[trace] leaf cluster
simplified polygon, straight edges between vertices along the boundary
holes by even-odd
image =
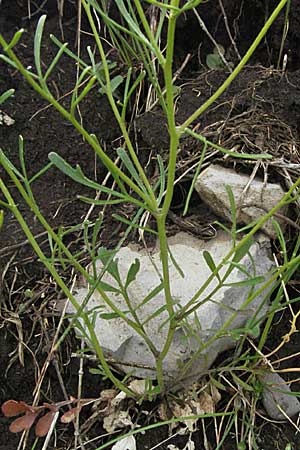
[[[37,420],[35,427],[35,433],[37,437],[42,437],[46,436],[57,416],[61,407],[66,406],[75,405],[61,416],[60,421],[65,424],[72,422],[80,411],[82,407],[90,403],[92,400],[78,400],[75,398],[71,397],[70,400],[54,403],[44,403],[40,406],[32,406],[23,401],[8,400],[2,405],[1,409],[4,416],[9,418],[21,415],[21,416],[15,419],[10,425],[9,430],[13,433],[18,433],[31,428],[36,420]]]

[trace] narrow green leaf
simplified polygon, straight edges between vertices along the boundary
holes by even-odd
[[[246,225],[243,226],[237,230],[237,234],[241,234],[245,233],[253,228],[258,222],[259,218],[256,220],[254,220]]]
[[[226,386],[218,380],[217,380],[211,376],[210,377],[210,382],[214,385],[220,390],[226,391],[228,390]]]
[[[233,239],[235,242],[236,234],[236,205],[234,195],[231,186],[226,184],[225,187],[227,194],[229,198],[231,215],[232,227],[232,231]]]
[[[0,210],[0,231],[2,227],[4,222],[4,211],[2,210]]]
[[[84,81],[85,76],[89,76],[89,72],[90,74],[92,67],[90,66],[88,66],[84,68],[79,75],[76,81],[75,87],[74,87],[71,99],[71,102],[70,113],[73,114],[75,109],[76,105],[74,105],[78,98],[78,93],[79,89]]]
[[[142,301],[136,308],[135,310],[137,311],[138,309],[142,307],[150,301],[163,290],[165,284],[161,283],[153,289]]]
[[[15,93],[15,89],[9,89],[0,96],[0,105],[2,104]]]
[[[27,177],[27,173],[25,161],[24,152],[24,140],[22,136],[20,134],[19,137],[19,158],[21,166],[23,172],[24,180],[28,181]]]
[[[98,315],[101,316],[99,317],[105,320],[110,320],[118,318],[120,316],[116,313],[102,313]]]
[[[10,50],[17,44],[25,30],[23,28],[19,30],[18,30],[13,37],[8,45],[4,49],[5,53],[6,52],[9,50]]]
[[[109,205],[124,203],[125,199],[109,199],[99,200],[83,196],[79,195],[78,194],[77,198],[82,201],[89,204],[93,204],[98,206]]]
[[[97,287],[98,287],[104,291],[107,292],[111,292],[115,293],[120,294],[120,290],[117,288],[116,288],[110,284],[105,282],[101,280],[97,283]]]
[[[177,7],[172,5],[169,5],[163,2],[163,1],[161,2],[157,0],[146,0],[147,2],[153,5],[155,5],[161,8],[163,9],[161,10],[168,10],[172,11],[172,10],[177,12],[180,13],[180,8]],[[201,1],[203,0],[199,0]]]
[[[19,69],[15,62],[6,56],[7,55],[0,54],[0,60],[4,61],[6,63],[11,66],[15,69],[19,70]],[[29,76],[34,79],[39,79],[39,76],[37,74],[33,73],[29,70],[27,69],[26,71]]]
[[[231,230],[223,224],[220,222],[216,220],[216,221],[213,222],[213,225],[217,225],[218,226],[224,231],[230,235],[231,235]]]
[[[158,235],[157,231],[153,230],[148,227],[144,227],[137,224],[132,223],[132,221],[125,218],[117,214],[112,214],[112,217],[127,225],[128,225],[133,228],[143,230],[152,234],[157,235]]]
[[[244,244],[239,247],[236,251],[233,257],[233,261],[235,262],[239,262],[249,251],[249,250],[253,243],[253,239],[251,238],[250,238],[246,240]]]
[[[148,316],[142,324],[144,326],[149,322],[155,318],[156,317],[160,315],[166,310],[167,306],[168,305],[163,305],[163,306],[154,311],[150,316]],[[165,324],[164,322],[160,327],[159,329],[161,330]]]
[[[193,131],[188,128],[185,128],[185,132],[201,142],[206,142],[208,146],[216,149],[223,153],[227,154],[233,157],[243,159],[257,160],[264,159],[272,159],[272,155],[266,154],[260,154],[236,153],[232,150],[228,150],[210,141],[204,137]]]
[[[216,268],[216,266],[212,256],[211,255],[207,250],[204,250],[203,253],[203,257],[206,263],[211,271],[211,272],[215,272]],[[221,279],[219,274],[218,271],[215,275],[220,283],[221,281]]]
[[[123,0],[115,0],[115,2],[119,9],[122,16],[128,24],[129,27],[140,40],[150,48],[154,54],[154,50],[151,44],[142,32],[131,16],[128,12],[124,4]]]
[[[103,214],[100,214],[98,218],[96,219],[93,227],[92,240],[92,248],[95,249],[96,244],[98,236],[102,227],[103,219]]]
[[[230,260],[226,262],[227,265],[232,266],[230,272],[234,269],[232,268],[237,268],[239,271],[243,273],[249,278],[253,275],[247,270],[245,265],[234,261]]]
[[[117,153],[126,168],[130,174],[135,180],[143,191],[146,192],[145,188],[142,181],[139,176],[137,171],[134,166],[128,154],[125,149],[121,147],[117,149]]]
[[[245,382],[239,377],[233,372],[235,371],[231,371],[232,378],[236,381],[237,385],[242,387],[245,391],[252,392],[253,392],[254,388]]]
[[[257,338],[260,336],[260,328],[259,323],[253,323],[253,321],[254,320],[250,319],[246,322],[245,327],[246,331],[247,329],[247,334],[251,336],[256,339]]]
[[[18,68],[15,62],[13,61],[5,55],[1,54],[0,55],[0,60],[1,60],[13,67],[13,68],[18,69]]]
[[[24,177],[23,176],[18,170],[12,163],[5,155],[3,151],[0,148],[0,162],[5,168],[5,166],[9,168],[11,170],[23,181],[24,181]]]
[[[96,66],[94,55],[94,54],[90,46],[87,46],[88,55],[89,55],[92,65],[94,71]]]
[[[126,102],[126,98],[127,100],[130,84],[132,73],[132,67],[129,67],[127,71],[127,75],[126,75],[124,91],[123,98],[123,106]]]
[[[59,49],[56,55],[48,68],[44,77],[44,81],[46,82],[48,78],[58,62],[60,58],[65,51],[66,46],[67,48],[68,43],[64,43]]]
[[[287,264],[288,262],[287,249],[285,240],[284,235],[278,221],[272,218],[272,223],[274,228],[281,247],[284,260],[284,264]]]
[[[123,82],[124,78],[120,75],[117,75],[117,76],[110,80],[109,86],[112,93],[114,93],[117,89]],[[107,92],[107,86],[104,86],[99,89],[100,94],[103,94]]]
[[[164,166],[162,158],[158,153],[157,158],[157,159],[159,170],[159,188],[158,203],[159,205],[163,197],[165,189],[165,185],[166,175]]]
[[[46,15],[42,15],[39,20],[36,29],[34,40],[34,56],[37,73],[40,79],[44,78],[43,77],[41,67],[41,59],[40,55],[41,51],[41,43],[43,34],[44,26],[47,17]]]
[[[104,266],[106,271],[118,282],[119,286],[122,284],[118,267],[118,259],[112,259],[117,252],[114,250],[109,250],[103,247],[100,247],[98,251],[98,256]]]
[[[109,262],[109,260],[115,256],[117,252],[116,250],[111,250],[104,247],[100,247],[98,250],[98,256],[102,263],[104,265]]]
[[[134,262],[135,263],[132,263],[127,274],[127,276],[125,284],[125,288],[129,288],[128,287],[133,281],[135,281],[137,275],[140,269],[140,263],[139,259],[136,258]]]
[[[261,283],[265,281],[265,278],[262,276],[259,276],[255,277],[240,281],[239,282],[225,283],[224,286],[238,287],[249,286],[253,286],[257,284]]]
[[[185,278],[185,274],[184,273],[177,262],[170,249],[168,245],[168,250],[170,257],[171,261],[178,272],[182,278]]]
[[[96,375],[102,375],[103,373],[103,369],[102,371],[98,369],[94,368],[89,368],[89,373]]]
[[[29,183],[30,184],[40,177],[42,175],[53,166],[53,163],[50,162],[39,171],[30,178]]]
[[[91,77],[90,79],[78,97],[72,101],[71,107],[70,111],[73,116],[74,114],[75,109],[91,90],[96,80],[96,77]]]
[[[49,159],[59,170],[72,179],[88,187],[113,195],[122,199],[124,198],[123,194],[105,187],[87,178],[83,173],[79,165],[77,165],[75,169],[70,165],[60,156],[55,152],[51,152],[48,156]]]
[[[66,45],[66,44],[60,42],[54,35],[50,34],[50,38],[54,43],[56,45],[60,48],[64,47],[63,48],[64,53],[73,59],[80,64],[81,67],[87,67],[87,64],[74,53],[67,48]]]
[[[205,140],[199,161],[194,175],[192,181],[186,200],[184,208],[183,215],[184,216],[186,215],[188,211],[191,198],[192,194],[193,194],[194,188],[200,172],[204,158],[206,154],[207,147],[207,143]]]

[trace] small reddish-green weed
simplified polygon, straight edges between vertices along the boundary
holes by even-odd
[[[5,417],[14,417],[23,414],[23,415],[14,420],[10,425],[9,430],[14,433],[16,433],[30,429],[38,417],[39,417],[35,427],[35,432],[36,436],[41,437],[45,436],[48,432],[55,417],[60,408],[71,404],[75,405],[62,415],[61,420],[62,423],[69,423],[74,420],[76,416],[80,411],[82,407],[94,401],[94,399],[90,400],[78,400],[75,398],[71,397],[70,400],[54,403],[45,403],[41,406],[35,406],[29,405],[23,401],[8,400],[2,405],[1,410]]]

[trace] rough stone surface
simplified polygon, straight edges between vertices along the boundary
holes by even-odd
[[[164,370],[166,381],[181,378],[180,368],[198,351],[194,362],[187,373],[190,378],[200,375],[209,368],[219,353],[234,346],[236,342],[227,330],[242,328],[248,319],[253,318],[261,305],[262,307],[258,315],[263,315],[267,309],[266,293],[260,295],[248,305],[244,305],[252,288],[248,286],[224,286],[215,292],[212,292],[218,283],[215,277],[209,288],[205,289],[200,297],[201,301],[211,293],[209,297],[198,309],[196,314],[191,314],[177,329],[169,352],[164,361]],[[203,250],[209,251],[217,265],[231,248],[232,244],[227,234],[220,232],[216,238],[210,241],[202,241],[182,232],[169,239],[170,251],[182,270],[184,278],[170,261],[170,274],[173,297],[177,311],[189,301],[212,273],[203,258]],[[124,283],[130,266],[137,257],[140,262],[140,270],[135,280],[128,288],[129,296],[141,322],[145,322],[145,330],[159,351],[163,348],[168,329],[168,315],[164,307],[165,303],[164,294],[162,290],[148,302],[142,305],[143,300],[160,282],[159,276],[145,251],[141,251],[135,246],[121,248],[117,255],[121,279]],[[118,365],[126,372],[132,372],[140,378],[155,377],[155,360],[142,338],[121,319],[115,318],[109,320],[100,317],[101,312],[108,313],[112,311],[104,304],[99,292],[95,292],[88,303],[88,310],[96,309],[95,331],[106,354],[118,361],[128,365]],[[253,243],[250,250],[252,258],[245,256],[240,262],[250,274],[254,273],[253,263],[255,260],[255,276],[262,275],[268,278],[272,263],[268,256],[268,245],[265,240],[264,243]],[[243,271],[235,267],[227,279],[227,283],[239,282],[248,278]],[[235,316],[227,329],[217,340],[205,348],[205,343],[217,333],[233,313]],[[122,296],[115,293],[107,292],[111,299],[123,312],[129,309]],[[76,295],[77,301],[81,304],[89,291],[85,288],[80,288]],[[161,272],[161,264],[158,250],[155,250],[152,257],[158,271]],[[116,282],[106,273],[102,280],[116,287]],[[228,264],[220,272],[221,277],[228,269]],[[99,272],[102,266],[98,263]],[[154,312],[159,313],[153,318]]]
[[[264,386],[263,395],[263,404],[267,412],[270,417],[276,420],[287,420],[286,416],[290,417],[294,416],[300,412],[300,403],[296,396],[292,394],[292,392],[290,388],[285,382],[277,373],[269,372],[264,375],[261,379]]]
[[[231,221],[231,209],[229,197],[225,187],[227,184],[231,187],[234,197],[237,210],[237,223],[243,223],[248,224],[262,217],[274,207],[281,200],[285,193],[279,184],[270,183],[264,184],[264,182],[254,178],[250,183],[250,176],[236,173],[233,169],[227,169],[221,166],[212,164],[200,174],[195,184],[195,188],[202,200],[205,201],[216,214]],[[272,222],[269,220],[263,225],[262,230],[272,238],[276,236]],[[277,218],[275,219],[283,226],[284,222]],[[282,208],[279,213],[284,214],[286,210]]]

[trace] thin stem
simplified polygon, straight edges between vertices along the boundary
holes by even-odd
[[[199,303],[194,304],[199,297],[206,289],[210,284],[213,279],[220,270],[229,260],[233,254],[243,247],[246,243],[256,232],[260,230],[263,224],[268,220],[281,208],[288,202],[290,197],[295,189],[300,185],[300,177],[292,186],[278,204],[267,213],[252,229],[234,248],[232,248],[226,256],[216,268],[201,287],[194,295],[190,301],[181,309],[177,319],[182,319],[193,313],[199,306]]]
[[[162,393],[164,390],[163,367],[163,361],[169,351],[173,338],[176,326],[175,315],[171,291],[169,267],[169,260],[167,239],[166,232],[166,218],[173,197],[176,163],[177,153],[179,142],[179,138],[176,129],[174,105],[174,98],[172,74],[173,59],[175,35],[176,21],[177,15],[171,10],[168,24],[166,61],[163,67],[165,81],[167,113],[168,125],[170,140],[168,173],[166,193],[160,214],[156,217],[160,247],[160,252],[163,274],[165,299],[169,318],[169,326],[167,338],[163,348],[157,360],[157,379]],[[175,0],[170,3],[176,8],[179,4],[179,0]]]
[[[1,178],[0,181],[0,188],[2,192],[9,204],[9,207],[18,221],[27,238],[30,242],[36,254],[51,274],[58,285],[77,311],[80,311],[80,306],[71,292],[65,284],[52,263],[48,261],[48,260],[35,239],[23,217]],[[93,324],[90,321],[87,314],[81,310],[80,315],[84,322],[84,323],[88,330],[93,347],[97,355],[106,374],[117,387],[131,397],[134,396],[130,389],[129,389],[113,375],[108,364],[106,362],[103,352],[96,335]]]
[[[66,256],[75,269],[79,271],[89,283],[92,289],[96,289],[99,293],[104,301],[111,309],[115,313],[120,317],[146,341],[154,355],[157,355],[157,351],[154,345],[137,323],[127,317],[114,303],[108,296],[104,290],[100,288],[99,284],[94,279],[81,265],[66,246],[64,245],[62,241],[57,235],[44,217],[36,204],[32,195],[28,195],[19,180],[9,166],[2,160],[2,164],[22,196],[28,205],[45,229],[56,243],[60,249]],[[1,160],[1,151],[0,153],[0,162]],[[81,305],[81,310],[84,310]],[[3,186],[5,187],[4,183],[2,182]]]
[[[154,206],[148,195],[143,192],[122,170],[118,168],[110,158],[106,154],[99,144],[63,106],[50,94],[42,89],[38,83],[36,82],[17,57],[12,50],[6,50],[9,57],[16,65],[19,71],[33,88],[37,92],[58,110],[61,115],[71,122],[75,129],[77,129],[83,137],[91,146],[96,153],[101,159],[107,168],[114,176],[116,180],[119,178],[123,180],[135,193],[139,195],[142,200],[148,205],[151,211]],[[7,43],[0,34],[0,43],[4,49]]]
[[[170,139],[169,156],[168,172],[166,193],[163,204],[161,214],[166,217],[172,200],[174,187],[177,154],[179,142],[179,134],[176,129],[174,101],[173,76],[172,71],[173,64],[174,44],[175,38],[176,20],[177,16],[171,11],[169,20],[167,38],[167,45],[166,62],[163,68],[165,83],[166,95],[167,113],[168,127]],[[175,0],[171,4],[177,8],[179,4],[179,1]]]
[[[281,0],[280,2],[262,28],[254,41],[240,62],[229,76],[225,81],[210,98],[195,111],[178,129],[178,132],[181,136],[184,132],[185,128],[189,127],[192,123],[195,120],[215,102],[224,92],[240,72],[249,60],[260,43],[264,37],[270,27],[278,15],[285,5],[289,0]]]
[[[277,270],[272,277],[257,290],[250,295],[236,312],[232,314],[232,315],[212,337],[203,344],[193,356],[189,362],[185,365],[181,375],[182,376],[187,372],[195,359],[214,342],[221,337],[225,333],[227,333],[230,326],[240,312],[244,310],[254,299],[260,295],[270,287],[274,282],[278,281],[278,276],[279,276],[295,266],[299,267],[300,259],[300,255],[299,255],[279,268]]]
[[[142,7],[139,0],[134,0],[135,5],[136,7],[143,26],[146,32],[148,38],[153,48],[155,56],[156,56],[161,66],[165,65],[165,59],[158,45],[157,44],[152,32],[151,27],[150,27]]]
[[[132,160],[136,167],[146,189],[149,197],[148,202],[151,206],[152,211],[157,209],[157,204],[155,196],[153,190],[143,169],[135,152],[130,138],[128,134],[126,125],[122,118],[115,101],[111,88],[111,82],[109,70],[107,60],[102,44],[101,40],[92,15],[90,9],[90,4],[87,4],[85,0],[82,0],[84,8],[88,17],[89,22],[93,32],[94,38],[96,42],[100,55],[102,63],[106,81],[106,93],[112,110],[121,130]]]
[[[167,338],[163,348],[160,353],[158,358],[156,359],[157,371],[157,378],[161,394],[164,390],[163,362],[163,361],[169,350],[173,337],[175,329],[175,325],[174,321],[175,313],[173,304],[173,300],[171,290],[169,267],[168,247],[167,240],[166,231],[165,216],[159,215],[157,219],[158,234],[160,246],[160,251],[162,267],[165,299],[167,310],[169,317],[169,326]]]

